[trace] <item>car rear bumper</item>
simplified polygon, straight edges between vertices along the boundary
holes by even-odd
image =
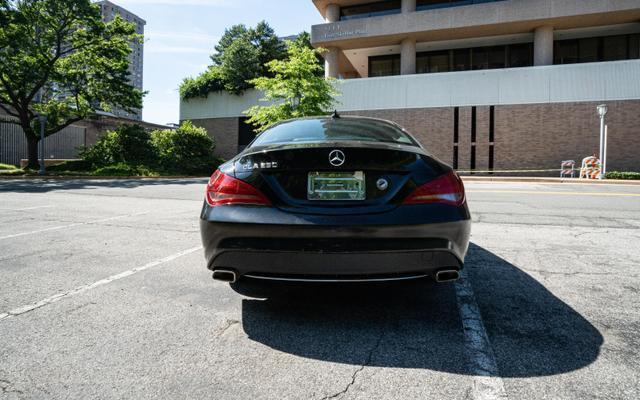
[[[388,280],[433,276],[439,271],[445,269],[458,270],[462,268],[469,241],[470,220],[431,224],[366,226],[333,226],[257,224],[217,222],[201,219],[201,232],[209,270],[231,270],[239,277],[286,280],[333,281]]]

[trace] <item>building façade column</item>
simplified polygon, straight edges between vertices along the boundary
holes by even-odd
[[[340,6],[332,3],[328,5],[327,6],[325,10],[325,21],[328,23],[338,22],[340,19]]]
[[[544,26],[536,29],[534,35],[534,65],[537,66],[552,65],[554,60],[554,28],[551,26]]]
[[[401,6],[402,12],[403,13],[408,13],[415,12],[416,10],[416,0],[402,0]]]
[[[401,46],[401,58],[400,67],[402,75],[408,75],[416,73],[416,43],[415,39],[407,38],[402,41]]]
[[[335,47],[329,47],[324,55],[325,63],[325,77],[329,78],[339,78],[339,69],[338,65],[339,55],[339,48]]]

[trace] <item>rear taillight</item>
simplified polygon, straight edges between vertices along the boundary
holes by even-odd
[[[206,200],[209,205],[213,207],[223,205],[253,205],[268,206],[272,204],[267,197],[256,188],[241,180],[232,177],[217,170],[211,177],[207,186],[206,195]]]
[[[414,204],[437,203],[452,205],[460,205],[464,202],[465,196],[463,182],[456,173],[452,171],[416,188],[405,200],[402,204]]]

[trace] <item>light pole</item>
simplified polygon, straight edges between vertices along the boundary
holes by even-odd
[[[605,117],[608,111],[608,107],[605,103],[597,106],[597,111],[600,118],[600,152],[599,157],[601,165],[601,169],[599,179],[604,179],[605,167],[604,161],[606,157],[605,142]]]
[[[40,154],[41,152],[40,161],[40,165],[39,174],[43,176],[46,174],[45,161],[45,148],[44,144],[45,136],[45,129],[47,121],[47,116],[39,113],[38,118],[40,125]]]
[[[44,148],[45,131],[47,120],[47,115],[40,113],[38,113],[38,120],[40,127],[40,140],[39,144],[40,158],[40,164],[39,175],[46,175],[45,160],[45,146]],[[43,104],[43,89],[40,89],[34,98],[34,102],[39,104]]]

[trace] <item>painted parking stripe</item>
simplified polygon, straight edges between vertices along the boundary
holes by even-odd
[[[474,375],[473,379],[472,398],[476,400],[504,400],[508,399],[505,391],[503,382],[500,377],[494,353],[487,335],[481,315],[466,270],[463,270],[459,281],[454,284],[456,293],[458,307],[463,327],[465,351],[469,359],[470,367],[470,372]]]
[[[38,230],[8,235],[0,237],[0,240],[4,240],[14,238],[35,234],[40,233],[65,229],[80,226],[93,224],[112,221],[125,218],[130,217],[148,214],[148,210],[147,212],[143,212],[123,215],[101,219],[82,222],[74,223],[66,225],[51,227]]]
[[[7,208],[0,209],[0,211],[5,212],[12,212],[27,211],[45,208],[51,208],[55,206],[51,205],[44,205],[42,206],[37,206],[21,208],[17,208],[13,209]]]
[[[93,289],[147,270],[167,263],[189,254],[193,253],[202,249],[202,246],[199,246],[184,250],[160,259],[148,263],[142,266],[125,271],[86,285],[80,286],[67,291],[58,293],[54,295],[33,303],[27,304],[16,308],[5,313],[0,314],[0,321],[4,319],[21,315],[59,301],[63,299],[83,293]]]
[[[498,194],[502,193],[509,194],[522,194],[545,195],[553,195],[576,196],[599,196],[622,197],[640,197],[640,193],[615,193],[593,192],[572,192],[550,191],[538,191],[516,190],[466,190],[467,193],[491,193]]]

